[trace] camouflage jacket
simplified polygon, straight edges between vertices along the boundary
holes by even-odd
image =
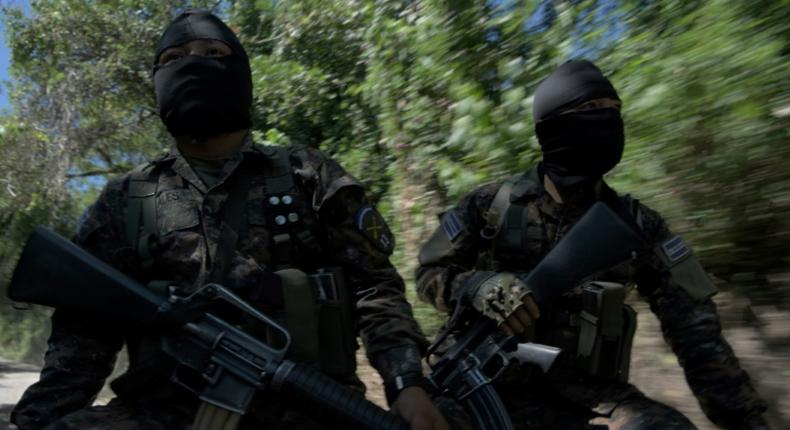
[[[110,180],[95,203],[87,210],[80,221],[74,241],[100,258],[141,281],[168,280],[187,292],[203,282],[213,263],[221,239],[223,206],[229,195],[228,182],[237,174],[240,164],[253,171],[246,199],[245,217],[224,279],[226,286],[244,297],[264,283],[271,272],[266,268],[272,263],[273,219],[266,211],[263,174],[270,152],[247,139],[238,154],[225,162],[219,183],[209,189],[175,147],[166,155],[152,162],[158,184],[156,193],[158,244],[153,250],[153,266],[144,270],[125,235],[131,174]],[[379,242],[359,221],[359,211],[375,211],[368,203],[361,184],[332,159],[317,150],[302,146],[286,148],[298,191],[293,206],[302,206],[301,215],[310,227],[314,241],[311,247],[297,240],[293,252],[298,258],[292,265],[307,272],[322,267],[342,267],[355,298],[356,325],[371,362],[386,380],[408,371],[420,372],[420,355],[427,343],[404,296],[404,282],[388,259],[392,244]],[[180,392],[164,390],[161,385],[168,375],[147,370],[146,363],[134,363],[133,355],[146,356],[139,350],[149,344],[131,341],[146,336],[139,333],[124,333],[111,323],[57,309],[52,318],[52,331],[40,381],[30,387],[16,406],[11,419],[22,429],[39,428],[68,413],[91,405],[112,369],[118,352],[125,343],[129,350],[131,380],[158,393],[164,403]],[[378,225],[379,234],[387,225]]]
[[[658,317],[666,340],[678,357],[690,386],[708,417],[717,424],[727,428],[735,428],[746,416],[763,413],[766,405],[752,387],[748,375],[741,368],[730,346],[723,337],[715,305],[709,297],[716,291],[695,283],[711,283],[707,280],[679,278],[652,252],[638,260],[615,268],[597,279],[637,286],[640,295],[648,301],[651,309]],[[433,235],[445,235],[451,244],[447,251],[424,258],[430,242],[424,246],[416,276],[419,296],[439,309],[449,311],[472,273],[482,270],[493,271],[528,272],[563,237],[585,211],[587,207],[557,204],[543,187],[537,167],[524,174],[532,178],[530,188],[522,190],[517,202],[525,207],[525,224],[519,253],[492,259],[494,243],[479,234],[487,222],[485,214],[503,183],[494,183],[482,186],[467,195],[452,209],[442,215],[442,223]],[[623,199],[604,183],[598,195],[599,199],[631,216],[651,244],[659,246],[674,237],[659,214],[634,200]],[[548,324],[554,313],[542,311],[537,325]],[[586,390],[580,396],[595,396],[596,389]],[[594,405],[595,401],[580,400],[583,404]],[[579,294],[577,289],[561,299]]]

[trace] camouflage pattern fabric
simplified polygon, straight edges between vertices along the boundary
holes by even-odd
[[[525,284],[513,274],[509,273],[492,273],[490,277],[483,281],[476,290],[471,299],[471,303],[474,308],[481,313],[494,320],[500,325],[516,310],[523,305],[522,299],[530,292]]]
[[[696,428],[689,420],[673,408],[645,397],[640,391],[630,384],[606,384],[596,383],[586,384],[582,387],[576,387],[571,384],[561,387],[542,381],[535,381],[528,390],[517,387],[499,387],[498,391],[502,397],[506,407],[510,413],[515,428],[519,430],[530,429],[571,429],[650,430],[691,430]],[[569,401],[562,391],[570,389],[581,392],[587,392],[594,390],[597,404]]]
[[[272,278],[269,266],[274,259],[271,202],[267,201],[264,176],[271,152],[247,139],[238,154],[225,162],[219,183],[208,188],[176,148],[153,162],[158,191],[156,196],[158,241],[153,249],[154,267],[143,269],[125,236],[130,174],[111,180],[81,219],[74,241],[93,254],[140,281],[169,280],[184,294],[202,285],[215,262],[223,224],[222,210],[229,194],[228,180],[242,163],[254,169],[238,239],[224,281],[227,287],[269,312],[278,307],[267,302],[266,282]],[[356,324],[369,357],[386,381],[406,370],[421,372],[419,358],[427,343],[404,296],[404,282],[388,259],[389,253],[362,232],[353,218],[361,210],[371,211],[362,186],[336,162],[316,149],[295,145],[287,149],[298,189],[291,203],[312,233],[315,244],[293,237],[293,266],[307,272],[323,267],[342,267],[355,298]],[[67,415],[55,428],[101,428],[68,423],[87,420],[96,423],[105,411],[108,423],[116,416],[131,428],[174,428],[164,414],[159,427],[129,408],[138,401],[188,410],[173,420],[190,425],[196,408],[190,393],[169,381],[173,363],[159,352],[156,333],[123,330],[106,321],[57,309],[52,318],[52,332],[40,380],[26,391],[12,413],[12,420],[22,430],[39,429]],[[90,406],[112,369],[117,354],[125,343],[129,351],[130,367],[126,374],[112,384],[120,399],[107,406],[75,412]],[[266,409],[267,413],[255,421],[259,428],[292,428],[285,408]],[[358,379],[352,377],[342,382],[359,385]],[[266,396],[265,404],[276,402],[275,396]]]
[[[104,406],[93,406],[73,412],[45,427],[48,430],[190,430],[195,413],[194,401],[183,404],[164,403],[145,400],[126,400],[117,397]],[[253,409],[241,420],[240,429],[290,430],[339,430],[344,427],[331,424],[333,417],[319,411],[312,410],[296,401],[288,401],[280,398],[256,402]]]
[[[665,265],[650,253],[640,260],[614,268],[597,279],[636,286],[660,321],[665,338],[679,359],[689,384],[709,419],[723,428],[737,428],[744,420],[762,413],[767,406],[753,388],[746,373],[741,367],[730,346],[723,337],[715,305],[709,297],[693,297]],[[418,296],[440,309],[449,311],[466,286],[467,282],[475,271],[527,272],[563,237],[594,200],[600,199],[615,207],[623,208],[622,199],[604,183],[596,195],[584,204],[558,204],[551,198],[537,178],[537,168],[525,175],[534,179],[513,203],[524,207],[524,224],[520,249],[504,249],[481,237],[480,232],[486,225],[485,214],[500,187],[500,182],[484,185],[465,196],[451,211],[463,233],[453,229],[453,237],[441,237],[441,230],[433,234],[441,239],[438,243],[449,243],[444,252],[428,251],[432,243],[425,244],[416,276]],[[504,396],[524,396],[528,398],[541,398],[535,388],[535,381],[550,382],[558,395],[551,401],[543,401],[540,405],[556,402],[559,408],[574,404],[588,411],[607,401],[601,398],[602,389],[584,389],[585,385],[570,384],[570,381],[594,381],[574,367],[570,359],[560,361],[547,376],[526,370],[508,370],[503,378],[511,381],[519,390],[506,392]],[[580,290],[576,289],[560,298],[552,309],[542,309],[536,328],[538,333],[552,333],[553,337],[538,337],[538,341],[570,349],[566,355],[574,356],[574,345],[557,345],[561,337],[556,333],[578,331],[574,325],[580,309]],[[654,211],[639,203],[633,213],[626,209],[650,243],[660,244],[673,236],[663,219]],[[553,428],[549,425],[535,424],[523,428]],[[613,416],[614,404],[604,415]],[[515,417],[519,410],[511,410]]]
[[[84,429],[89,430],[140,430],[144,429],[157,430],[188,430],[192,418],[189,414],[191,408],[171,408],[164,410],[158,405],[154,403],[136,402],[129,402],[116,398],[104,406],[94,406],[73,412],[45,427],[48,430]]]

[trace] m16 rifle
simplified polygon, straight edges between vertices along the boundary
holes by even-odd
[[[495,322],[471,310],[459,306],[428,351],[429,363],[432,370],[427,378],[436,395],[447,395],[459,402],[470,415],[475,429],[510,430],[514,428],[506,409],[491,383],[496,380],[509,363],[516,361],[522,364],[528,363],[537,365],[545,372],[549,369],[559,354],[561,349],[534,343],[517,343],[516,338],[497,333]],[[451,341],[451,335],[454,340],[446,351],[438,355],[437,350]],[[432,364],[432,357],[437,357],[437,361]]]
[[[428,351],[431,372],[428,379],[435,392],[447,395],[460,402],[471,413],[474,427],[496,430],[510,430],[514,427],[499,397],[491,384],[511,362],[536,365],[546,373],[561,352],[558,348],[527,342],[519,344],[516,338],[499,332],[494,321],[480,314],[467,303],[458,303],[452,316],[447,322]],[[645,246],[637,231],[617,215],[605,204],[600,202],[593,205],[568,233],[523,279],[540,307],[549,306],[557,298],[574,287],[619,264],[634,258]]]
[[[360,393],[329,378],[311,367],[285,359],[291,340],[287,330],[219,284],[208,284],[186,297],[166,297],[158,294],[105,263],[66,239],[49,230],[37,227],[28,240],[14,273],[7,295],[14,301],[81,311],[137,327],[162,327],[162,349],[176,360],[180,367],[198,371],[204,382],[198,394],[204,404],[232,415],[221,428],[232,428],[248,408],[255,393],[261,390],[281,391],[308,400],[345,420],[351,428],[367,429],[404,430],[410,428],[403,420],[368,401]],[[229,305],[266,326],[279,340],[276,345],[266,344],[212,313],[219,302]]]

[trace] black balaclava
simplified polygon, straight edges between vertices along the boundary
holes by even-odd
[[[252,84],[251,71],[247,54],[232,30],[218,18],[207,11],[199,10],[190,10],[176,17],[165,30],[157,45],[154,60],[154,82],[161,118],[170,133],[175,137],[187,135],[198,138],[215,136],[224,133],[246,129],[251,126]],[[224,57],[208,57],[189,55],[161,66],[157,65],[160,55],[168,48],[199,39],[211,39],[226,43],[232,50],[232,54]]]
[[[618,109],[612,108],[598,109],[559,114],[564,111],[594,99],[605,98],[619,99],[616,91],[610,82],[594,64],[584,59],[563,64],[539,85],[535,92],[533,106],[535,129],[543,154],[543,170],[558,187],[568,189],[585,184],[593,184],[620,161],[624,146],[623,122]]]

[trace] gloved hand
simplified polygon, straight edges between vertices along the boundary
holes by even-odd
[[[507,272],[477,272],[469,279],[464,287],[464,299],[472,306],[484,315],[496,321],[503,332],[509,335],[523,335],[528,334],[535,321],[540,315],[538,307],[533,298],[527,285],[514,274]]]

